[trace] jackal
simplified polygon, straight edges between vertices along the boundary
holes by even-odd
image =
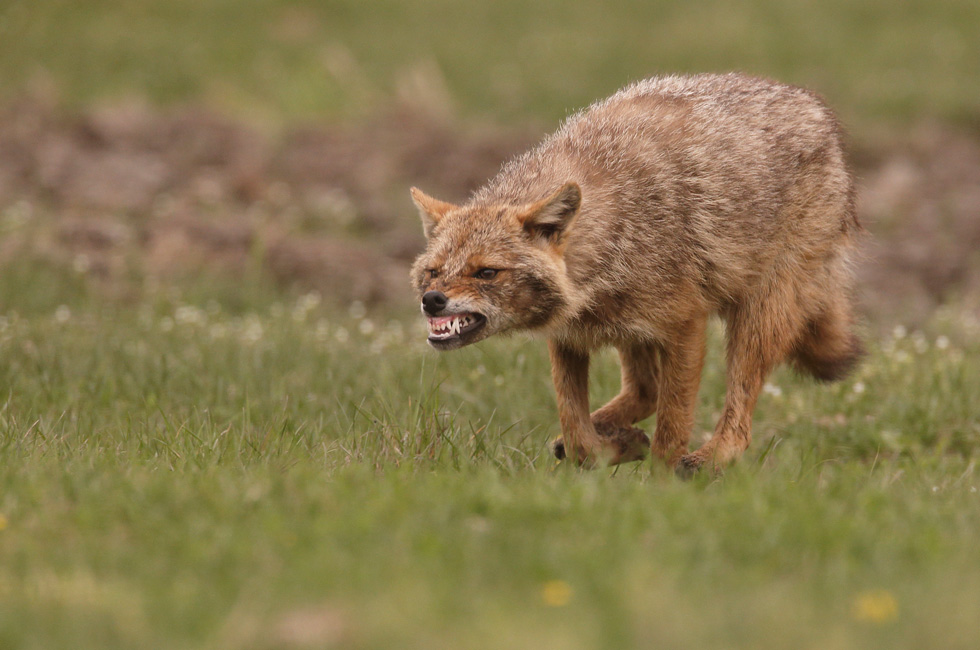
[[[845,163],[838,120],[818,96],[804,89],[738,74],[669,76],[640,81],[572,116],[539,146],[504,165],[500,173],[461,206],[443,202],[411,189],[429,244],[413,266],[412,279],[428,322],[428,342],[439,351],[462,347],[498,333],[522,330],[543,334],[548,341],[562,435],[554,449],[583,464],[614,463],[641,458],[647,448],[679,471],[694,471],[706,463],[718,468],[740,456],[751,440],[751,416],[766,375],[783,360],[821,380],[839,379],[853,367],[862,353],[852,313],[850,259],[860,227],[855,215],[853,183]],[[691,454],[688,449],[705,349],[706,321],[718,313],[727,327],[727,391],[724,409],[710,440]],[[606,405],[589,414],[589,354],[607,344],[617,348],[621,362],[622,391]],[[655,413],[656,427],[652,441],[631,425]]]

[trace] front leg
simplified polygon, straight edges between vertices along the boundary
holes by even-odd
[[[622,385],[620,393],[608,403],[591,414],[591,421],[604,445],[615,447],[618,462],[642,460],[647,456],[651,445],[649,438],[643,430],[631,425],[650,416],[656,408],[657,394],[657,349],[655,345],[637,343],[617,345],[620,357]],[[559,460],[563,459],[566,454],[564,439],[560,437],[552,441],[552,451]]]
[[[611,401],[592,413],[592,421],[602,435],[602,428],[629,428],[635,423],[645,419],[654,413],[657,405],[658,365],[658,347],[652,343],[625,343],[617,345],[621,369],[621,391]]]
[[[580,463],[585,463],[596,460],[602,446],[597,433],[590,420],[588,386],[589,355],[566,345],[553,341],[549,341],[549,351],[560,424],[564,440],[564,454]]]
[[[675,466],[683,455],[687,453],[688,445],[695,418],[695,410],[705,351],[705,338],[707,315],[692,319],[677,329],[663,347],[660,366],[660,387],[657,404],[657,424],[652,447],[653,453],[663,459],[671,466]]]
[[[588,374],[589,368],[589,354],[550,340],[549,350],[563,440],[561,452],[555,451],[560,458],[568,456],[580,464],[588,466],[617,463],[633,459],[624,457],[624,447],[618,437],[601,437],[593,424],[589,411]]]

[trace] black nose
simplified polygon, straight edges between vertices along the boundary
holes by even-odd
[[[445,308],[448,302],[447,296],[440,291],[436,291],[432,290],[425,293],[422,297],[422,306],[424,311],[431,315],[436,315]]]

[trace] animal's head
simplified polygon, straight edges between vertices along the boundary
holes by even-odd
[[[524,205],[480,204],[459,206],[433,199],[414,187],[411,194],[421,216],[428,247],[413,265],[412,280],[428,322],[429,344],[440,350],[454,349],[505,331],[537,329],[546,325],[567,305],[568,284],[563,257],[568,231],[578,212],[582,200],[579,185],[570,182],[543,200]]]

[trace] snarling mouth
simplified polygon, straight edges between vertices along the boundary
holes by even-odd
[[[444,316],[428,317],[428,342],[434,347],[441,349],[448,349],[464,345],[472,340],[472,335],[486,325],[486,317],[477,313],[460,313]]]

